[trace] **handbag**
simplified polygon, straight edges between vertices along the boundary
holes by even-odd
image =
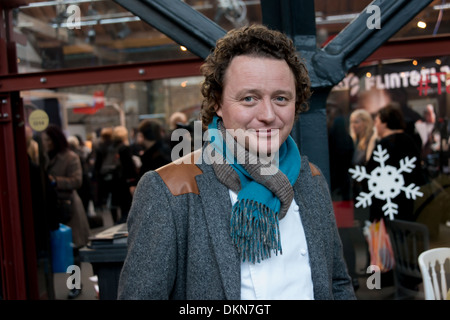
[[[393,269],[395,265],[395,260],[392,245],[383,219],[378,220],[371,223],[366,223],[366,227],[364,228],[364,232],[367,241],[370,254],[370,264],[378,266],[382,273],[387,272]]]
[[[58,218],[60,223],[64,224],[70,221],[72,217],[73,213],[72,204],[72,200],[70,199],[58,199],[57,202],[56,206]]]

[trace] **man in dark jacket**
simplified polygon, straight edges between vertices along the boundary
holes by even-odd
[[[141,156],[142,165],[139,172],[139,179],[146,172],[151,170],[155,170],[162,166],[171,162],[170,157],[170,152],[168,148],[163,141],[162,128],[160,124],[156,120],[146,119],[139,124],[138,131],[138,135],[141,135],[142,146],[144,147],[144,152]]]

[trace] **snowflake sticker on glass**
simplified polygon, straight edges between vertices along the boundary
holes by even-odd
[[[369,193],[361,192],[356,198],[357,201],[355,205],[356,209],[362,205],[364,209],[372,204],[372,197],[386,201],[386,203],[382,208],[385,216],[389,216],[390,221],[394,219],[394,215],[398,213],[398,205],[392,201],[396,197],[403,191],[407,199],[416,199],[416,197],[422,197],[423,193],[419,191],[420,187],[412,183],[406,187],[402,173],[411,173],[415,166],[416,156],[411,159],[408,156],[400,160],[400,168],[396,168],[385,163],[389,158],[389,153],[379,145],[373,153],[374,159],[379,165],[369,175],[366,171],[366,168],[362,166],[357,166],[348,170],[352,174],[352,178],[360,182],[367,178]]]

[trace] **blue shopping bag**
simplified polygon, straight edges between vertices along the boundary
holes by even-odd
[[[72,229],[66,225],[60,224],[60,228],[51,232],[51,239],[52,261],[52,267],[54,273],[66,273],[68,266],[73,265],[74,263],[73,247],[72,238]]]

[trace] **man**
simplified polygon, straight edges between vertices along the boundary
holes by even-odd
[[[399,105],[395,102],[391,102],[379,110],[375,116],[374,124],[379,140],[375,148],[376,151],[380,146],[386,153],[384,161],[384,165],[380,165],[380,157],[373,153],[366,165],[367,172],[372,174],[373,170],[377,170],[377,176],[380,177],[373,181],[365,184],[364,191],[375,192],[375,197],[370,206],[370,210],[369,221],[377,221],[383,218],[387,221],[397,219],[411,221],[415,221],[417,217],[415,215],[415,197],[402,191],[401,187],[414,185],[419,187],[425,184],[425,180],[420,163],[420,151],[412,137],[405,132],[406,126],[403,113]],[[406,157],[409,159],[415,159],[410,165],[409,171],[405,170],[400,175],[396,174],[395,169],[402,161],[407,162]],[[391,198],[395,207],[389,207],[387,199]],[[382,184],[377,185],[377,181],[383,181]],[[371,190],[368,189],[370,184]]]
[[[354,293],[344,260],[327,183],[317,168],[309,163],[305,156],[301,157],[294,141],[289,135],[298,114],[306,109],[305,103],[310,95],[310,84],[305,65],[298,60],[292,41],[284,35],[261,26],[251,26],[231,31],[217,42],[215,50],[207,59],[202,68],[205,80],[202,86],[204,101],[202,108],[202,122],[210,137],[203,148],[177,161],[143,176],[137,188],[128,224],[129,229],[128,252],[120,277],[118,299],[355,299]]]

